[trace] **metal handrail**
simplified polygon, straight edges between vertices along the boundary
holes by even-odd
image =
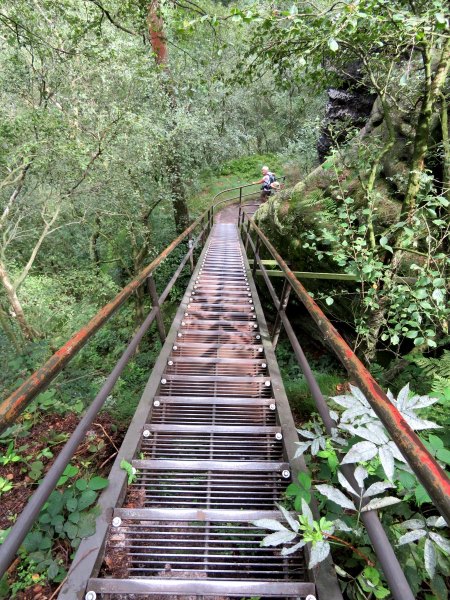
[[[111,316],[124,301],[123,292],[127,289],[128,297],[139,285],[135,282],[148,280],[153,302],[153,307],[136,333],[133,337],[92,403],[89,407],[52,465],[14,524],[6,539],[0,547],[0,579],[5,573],[19,548],[65,469],[105,402],[129,361],[133,356],[142,339],[152,323],[160,317],[160,307],[165,301],[183,269],[192,255],[197,245],[210,225],[208,220],[197,237],[191,243],[188,251],[184,257],[161,295],[157,297],[152,276],[152,269],[159,265],[182,240],[192,232],[201,220],[197,220],[171,244],[130,284],[105,308],[118,305],[114,310],[110,309],[107,314]],[[56,376],[54,366],[52,371],[44,372],[45,380],[38,389],[30,389],[29,395],[34,392],[33,397]],[[88,325],[97,324],[96,318],[104,317],[103,322],[93,331],[87,329],[85,343],[106,320],[101,310]],[[57,373],[65,366],[60,365]],[[165,333],[160,332],[161,337],[165,337]],[[26,381],[34,381],[33,376]],[[159,320],[160,328],[163,322]]]
[[[126,348],[100,390],[36,490],[19,516],[3,544],[0,547],[0,579],[7,570],[20,546],[65,469],[129,361],[133,356],[139,344],[151,325],[156,320],[160,337],[164,342],[165,334],[160,308],[165,301],[183,269],[189,260],[193,268],[193,253],[200,240],[203,244],[207,234],[212,226],[216,207],[230,199],[226,199],[213,203],[182,233],[167,246],[141,273],[119,292],[114,299],[97,312],[88,324],[76,333],[35,372],[22,383],[9,397],[0,404],[0,431],[9,426],[35,397],[45,389],[103,325],[104,325],[143,283],[147,280],[152,303],[152,309]],[[158,297],[153,278],[153,272],[185,239],[189,239],[189,248],[160,297]],[[255,184],[249,184],[244,186],[239,186],[240,209],[243,198],[242,189]],[[199,225],[203,226],[197,238],[192,239],[192,233]]]
[[[447,475],[381,388],[339,333],[291,270],[286,263],[255,222],[244,213],[242,219],[242,231],[245,218],[249,221],[246,232],[247,240],[251,240],[250,231],[254,230],[257,236],[257,242],[253,248],[258,256],[258,243],[263,243],[284,274],[287,281],[301,301],[338,358],[365,395],[371,406],[385,427],[412,469],[426,490],[441,515],[450,523],[450,481]],[[256,269],[256,255],[254,266]],[[261,263],[261,270],[265,269]]]
[[[322,419],[327,433],[331,436],[336,425],[332,417],[324,397],[286,313],[291,287],[287,279],[285,279],[280,298],[278,296],[257,250],[256,246],[247,233],[249,242],[255,257],[254,262],[260,265],[261,272],[277,312],[272,339],[274,347],[278,338],[282,324],[285,330],[295,355],[304,375],[317,409]],[[365,527],[392,593],[395,600],[414,600],[414,595],[411,589],[379,518],[376,510],[361,512],[360,518]],[[363,507],[369,502],[369,498],[365,498],[361,501],[364,491],[355,479],[353,465],[345,464],[339,467],[354,490],[358,491],[359,495],[355,494],[355,501]]]

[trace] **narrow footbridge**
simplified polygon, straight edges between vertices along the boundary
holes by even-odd
[[[308,570],[308,548],[286,557],[277,549],[260,545],[267,532],[253,525],[260,518],[283,519],[278,507],[286,488],[306,467],[302,457],[294,458],[298,438],[274,352],[281,327],[285,328],[328,433],[335,425],[285,312],[290,296],[296,294],[365,395],[443,515],[449,517],[448,480],[439,467],[261,231],[246,208],[244,187],[238,188],[237,222],[224,222],[216,213],[219,200],[181,235],[108,305],[0,406],[4,427],[13,422],[23,409],[55,377],[88,340],[145,282],[152,300],[152,309],[20,517],[0,550],[0,574],[7,569],[30,527],[151,324],[156,322],[163,346],[110,474],[108,487],[100,497],[96,533],[82,541],[58,597],[62,600],[129,600],[171,598],[175,599],[284,598],[307,600],[342,600],[331,558],[312,570]],[[363,513],[363,520],[395,600],[413,600],[413,596],[375,510]],[[182,270],[190,267],[192,275],[169,332],[165,331],[161,308]],[[170,253],[184,243],[187,252],[163,292],[157,296],[154,271]],[[253,276],[257,274],[266,285],[276,309],[276,319],[269,333]],[[263,252],[277,265],[285,283],[278,293],[266,269]],[[344,475],[358,487],[349,465]],[[122,467],[126,460],[132,476]]]

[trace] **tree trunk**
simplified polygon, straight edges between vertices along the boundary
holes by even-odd
[[[173,89],[171,73],[168,62],[168,54],[167,41],[164,29],[164,23],[161,11],[160,0],[152,0],[148,7],[148,17],[147,19],[149,36],[156,63],[162,68],[164,76],[163,81],[163,86],[168,96],[173,114],[175,114],[176,104],[176,97]],[[174,141],[175,146],[172,150],[172,157],[168,161],[168,168],[171,186],[171,192],[173,207],[175,224],[177,233],[181,233],[185,230],[189,223],[189,213],[183,181],[183,175],[180,166],[176,144]],[[171,128],[176,129],[176,123],[174,120]]]
[[[10,340],[16,351],[16,352],[21,353],[22,351],[21,343],[17,337],[13,328],[10,323],[9,318],[7,314],[0,305],[0,326],[5,333],[6,337]]]
[[[428,151],[430,130],[432,121],[434,105],[440,96],[447,77],[450,63],[450,38],[447,39],[444,45],[437,68],[433,77],[432,70],[432,57],[427,47],[422,52],[425,74],[425,91],[417,123],[412,160],[409,166],[409,176],[406,193],[402,209],[402,217],[410,218],[415,207],[417,196],[420,190],[421,177],[424,169],[426,155]]]
[[[0,280],[5,290],[9,302],[15,318],[25,338],[31,341],[37,337],[37,333],[33,329],[28,323],[14,286],[6,270],[2,261],[0,261]]]

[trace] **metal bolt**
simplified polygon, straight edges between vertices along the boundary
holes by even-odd
[[[114,517],[112,521],[112,526],[115,527],[120,527],[122,521],[120,517]]]
[[[167,381],[164,377],[162,380],[161,378],[161,384],[163,384],[163,385],[167,383]]]
[[[251,295],[250,291],[247,295],[250,297]]]
[[[273,403],[269,405],[270,410],[272,410],[272,411],[276,409],[276,405]]]
[[[174,349],[176,351],[178,348],[175,344],[173,347],[173,351]]]
[[[259,347],[258,350],[258,352],[263,352],[263,348],[261,347]]]
[[[183,326],[187,325],[186,324],[185,321],[182,321],[181,324]]]
[[[96,600],[97,597],[95,592],[93,591],[88,591],[85,596],[85,600]]]
[[[282,477],[286,479],[288,479],[290,476],[290,471],[286,469],[282,471]]]
[[[143,437],[146,438],[150,437],[151,434],[149,430],[144,430],[143,433]]]
[[[254,322],[253,326],[255,329],[259,326],[255,323]]]
[[[265,386],[268,387],[272,384],[271,383],[270,380],[266,380],[268,381],[265,381]]]
[[[316,600],[316,597],[315,596],[310,594],[310,595],[307,596],[305,600]]]
[[[181,338],[182,337],[182,333],[178,333],[178,337]]]
[[[256,319],[256,315],[252,315],[252,318],[255,319]],[[252,309],[254,309],[253,306]]]
[[[251,311],[254,311],[255,309],[256,308],[252,306],[251,309]]]
[[[190,313],[186,312],[185,311],[184,316],[188,317],[186,316],[189,316],[189,314]]]
[[[192,290],[191,295],[195,295],[195,292],[193,291]]]
[[[275,439],[278,440],[282,440],[283,437],[281,432],[277,432],[275,435]]]
[[[172,366],[174,364],[172,360],[169,360],[168,363],[169,366]]]
[[[262,363],[261,366],[262,368],[266,368],[267,366],[267,364],[266,363]]]
[[[262,337],[260,335],[256,335],[256,339],[260,340],[259,339]]]
[[[159,407],[160,406],[160,402],[159,400],[155,400],[153,404],[155,407]]]

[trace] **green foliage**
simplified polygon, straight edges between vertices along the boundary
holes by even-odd
[[[120,466],[127,474],[128,485],[130,485],[136,480],[137,474],[137,470],[127,461],[123,459],[121,460]]]
[[[450,386],[450,351],[445,349],[439,358],[422,356],[414,353],[407,356],[406,358],[419,367],[421,374],[429,383],[430,387],[430,391],[443,395]]]

